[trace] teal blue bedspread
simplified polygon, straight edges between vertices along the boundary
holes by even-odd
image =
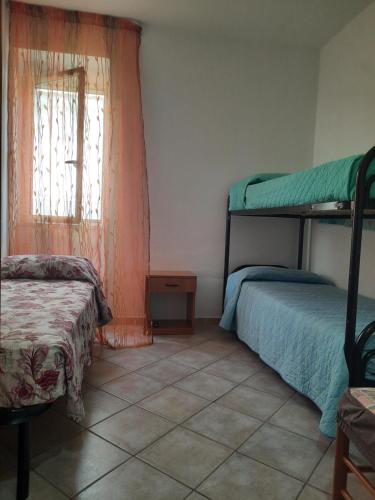
[[[237,331],[238,336],[270,366],[278,372],[284,380],[297,390],[315,402],[322,412],[320,427],[321,432],[331,437],[335,436],[337,403],[348,384],[348,372],[343,351],[345,326],[346,302],[346,292],[332,285],[326,280],[314,274],[301,271],[260,267],[254,267],[245,269],[231,275],[228,281],[225,310],[220,324],[223,328]],[[375,319],[375,300],[360,296],[358,308],[357,335],[368,324]],[[375,376],[375,362],[368,367],[370,378]],[[375,348],[375,339],[373,335],[367,346],[367,350]]]
[[[291,174],[285,175],[266,174],[249,177],[233,185],[230,189],[230,210],[237,210],[282,207],[337,201],[349,201],[354,199],[356,175],[363,155],[354,155]],[[368,177],[375,174],[375,161],[372,161],[368,171]],[[370,197],[375,200],[375,183],[373,183],[370,192]],[[274,178],[267,178],[267,175],[272,175]]]

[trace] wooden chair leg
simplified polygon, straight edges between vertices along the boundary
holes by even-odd
[[[29,495],[29,462],[30,458],[29,435],[29,422],[23,422],[18,425],[18,457],[17,480],[17,500],[25,500]]]
[[[346,466],[344,465],[343,458],[348,457],[349,453],[349,440],[340,427],[337,427],[336,448],[335,460],[334,475],[333,496],[333,500],[340,500],[345,499],[341,492],[346,489],[348,472]]]

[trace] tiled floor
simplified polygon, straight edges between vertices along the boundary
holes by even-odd
[[[329,500],[332,481],[334,443],[320,436],[318,428],[319,412],[309,401],[298,395],[233,335],[224,332],[214,325],[199,321],[195,336],[156,337],[154,345],[144,348],[115,351],[95,346],[95,361],[85,375],[84,395],[86,416],[80,426],[65,418],[63,401],[58,401],[51,410],[34,421],[32,427],[32,463],[30,500],[58,500],[69,498],[85,500],[203,500]],[[15,428],[0,427],[0,499],[15,499]],[[353,480],[350,491],[357,500],[368,500]]]

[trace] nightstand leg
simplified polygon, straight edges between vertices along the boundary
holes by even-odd
[[[188,293],[187,296],[187,320],[191,322],[192,328],[194,331],[194,327],[195,307],[195,293]]]

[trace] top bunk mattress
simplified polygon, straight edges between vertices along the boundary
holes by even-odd
[[[230,202],[229,207],[230,211],[265,208],[274,208],[340,201],[350,201],[354,199],[356,176],[363,155],[357,155],[330,162],[292,174],[263,174],[268,176],[266,178],[261,175],[251,176],[233,185],[230,189]],[[375,174],[375,161],[373,160],[369,168],[367,178]],[[375,183],[373,183],[370,192],[370,198],[375,199]]]

